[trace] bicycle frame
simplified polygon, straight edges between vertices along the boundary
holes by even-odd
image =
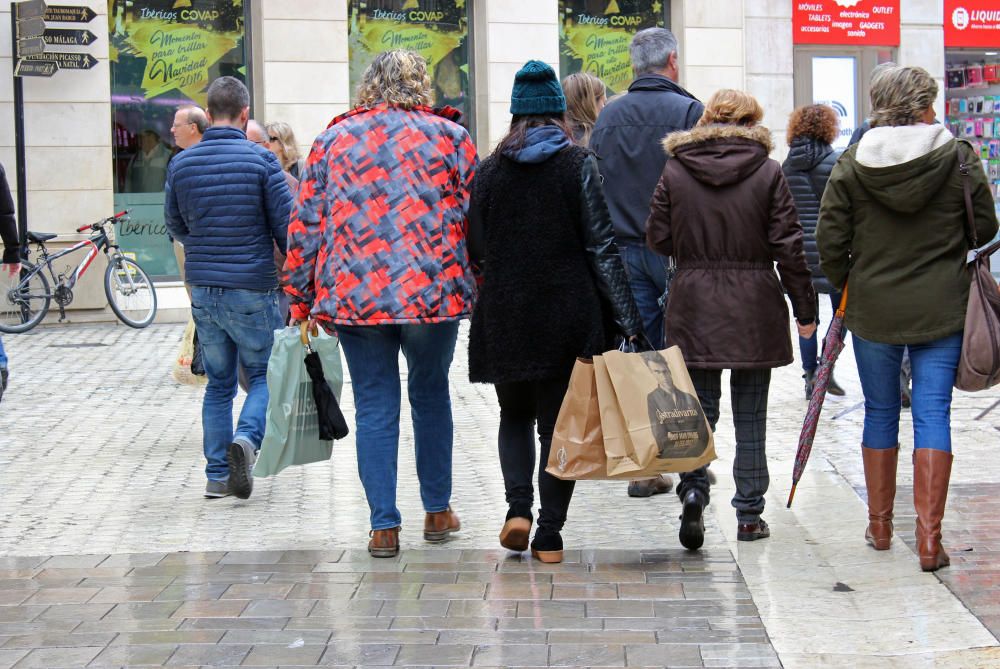
[[[118,247],[110,242],[110,238],[106,230],[102,229],[99,233],[68,248],[49,255],[43,243],[38,245],[40,250],[39,261],[36,267],[36,272],[41,272],[43,266],[47,266],[55,284],[54,288],[64,287],[72,290],[76,284],[85,274],[102,249],[107,253],[109,249]],[[59,259],[89,246],[90,249],[68,278],[62,280],[56,276],[52,264]]]

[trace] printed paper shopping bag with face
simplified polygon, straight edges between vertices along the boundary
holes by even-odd
[[[716,458],[713,437],[679,348],[675,346],[663,351],[632,353],[614,351],[603,354],[603,364],[617,401],[629,446],[622,455],[628,456],[619,460],[611,452],[627,439],[616,439],[616,444],[610,444],[605,424],[605,439],[610,475],[614,466],[634,467],[637,474],[653,476],[659,473],[691,471],[707,464]],[[602,419],[606,415],[602,405]]]

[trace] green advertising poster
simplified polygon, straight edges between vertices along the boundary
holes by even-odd
[[[131,221],[117,226],[117,239],[123,250],[131,252],[150,275],[160,279],[178,277],[178,267],[163,219],[163,191],[167,166],[178,151],[170,131],[177,108],[191,103],[205,107],[207,85],[218,76],[231,75],[246,81],[247,48],[244,41],[246,13],[243,0],[109,0],[108,9],[110,41],[114,186],[116,210],[131,209]]]
[[[470,91],[468,30],[468,12],[465,0],[440,1],[436,0],[348,0],[350,77],[353,101],[363,73],[378,53],[395,49],[407,49],[420,53],[427,61],[434,90],[434,102],[436,106],[450,105],[463,112],[463,125],[469,127],[472,97]]]
[[[625,92],[633,78],[628,47],[633,35],[644,28],[665,27],[663,3],[658,0],[560,0],[560,62],[562,76],[581,71],[595,75],[603,81],[612,95]]]

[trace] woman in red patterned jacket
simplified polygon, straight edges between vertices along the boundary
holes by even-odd
[[[476,150],[455,109],[431,109],[431,82],[422,56],[400,49],[379,54],[363,76],[357,108],[335,119],[314,143],[303,174],[288,233],[287,275],[293,320],[313,320],[339,335],[351,376],[356,408],[356,439],[359,471],[370,507],[372,535],[368,550],[378,558],[398,554],[401,516],[395,504],[401,392],[397,358],[401,349],[407,363],[408,395],[414,428],[417,470],[425,512],[424,540],[435,542],[460,529],[459,519],[450,507],[453,430],[448,375],[456,343],[459,321],[471,314],[476,291],[466,248],[466,221],[470,187],[477,163]]]

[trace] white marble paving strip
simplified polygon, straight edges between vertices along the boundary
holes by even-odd
[[[876,552],[864,542],[867,509],[847,482],[817,453],[800,484],[792,509],[784,509],[790,483],[790,455],[772,462],[772,481],[765,518],[771,528],[771,538],[755,542],[736,542],[736,522],[728,502],[734,489],[731,477],[720,476],[710,508],[733,551],[774,647],[785,667],[840,666],[865,667],[960,667],[999,666],[1000,650],[996,639],[934,575],[921,572],[915,554],[897,537],[889,551]],[[721,474],[731,463],[721,461],[715,465]],[[898,658],[898,663],[887,663],[887,658]]]

